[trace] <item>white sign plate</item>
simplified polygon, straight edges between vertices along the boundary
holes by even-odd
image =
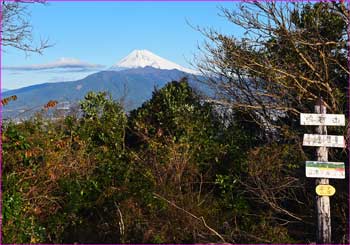
[[[308,134],[304,134],[303,142],[303,146],[309,146],[328,147],[332,147],[345,148],[345,143],[344,138],[343,136],[329,135]]]
[[[319,114],[305,113],[301,113],[300,116],[300,125],[314,125],[333,126],[345,126],[345,116],[342,114]]]
[[[345,179],[345,166],[343,162],[330,162],[310,161],[306,161],[306,177],[317,178],[322,178],[341,179]]]

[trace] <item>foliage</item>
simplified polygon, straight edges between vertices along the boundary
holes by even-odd
[[[7,105],[10,101],[13,101],[17,99],[17,96],[15,95],[1,99],[0,105],[3,106]]]
[[[152,191],[154,195],[159,195],[154,205],[162,210],[150,215],[149,220],[156,220],[160,224],[148,224],[148,231],[154,231],[148,235],[150,239],[143,242],[150,242],[161,241],[159,236],[153,232],[161,226],[163,242],[167,241],[166,238],[173,237],[172,242],[194,242],[193,236],[203,232],[203,224],[199,223],[194,217],[180,218],[185,215],[184,211],[173,207],[179,205],[187,210],[191,210],[203,214],[209,211],[202,208],[190,204],[207,202],[201,195],[202,188],[213,188],[205,182],[212,181],[212,173],[216,166],[225,154],[226,148],[219,140],[222,126],[215,116],[214,110],[208,103],[202,102],[189,85],[185,79],[179,82],[174,81],[168,84],[163,88],[154,92],[152,99],[130,114],[130,132],[128,142],[129,146],[134,150],[135,160],[153,184]],[[183,228],[181,232],[173,229],[174,223]],[[168,217],[173,221],[171,226],[163,217]],[[173,206],[165,205],[164,200],[168,200]],[[210,236],[205,235],[206,239],[211,240]],[[197,228],[202,231],[195,231]]]
[[[85,100],[81,103],[81,107],[83,114],[83,118],[80,123],[81,125],[80,133],[84,138],[88,139],[92,147],[106,147],[110,150],[112,150],[111,154],[115,153],[121,156],[120,154],[124,149],[124,144],[126,121],[126,117],[121,106],[112,100],[110,95],[106,98],[106,93],[100,93],[96,94],[91,92],[85,96]]]
[[[88,227],[94,227],[99,230],[98,226],[105,222],[109,218],[110,212],[115,212],[115,202],[121,196],[117,188],[122,185],[127,167],[123,160],[125,156],[123,146],[126,117],[119,105],[101,95],[90,94],[84,102],[89,104],[96,96],[100,99],[93,102],[96,108],[101,108],[101,115],[94,117],[94,124],[90,118],[85,117],[79,120],[72,117],[56,122],[52,122],[36,119],[16,125],[10,124],[5,126],[3,135],[4,183],[3,181],[4,196],[5,212],[9,213],[4,220],[4,240],[20,243],[54,242],[58,243],[69,241],[74,238],[70,229],[82,229]],[[96,241],[106,235],[101,232],[89,237],[78,237],[84,241]],[[23,225],[16,224],[16,231],[11,225],[17,220],[21,221]],[[97,219],[94,225],[90,224],[92,218]],[[91,210],[89,215],[86,215],[86,210]],[[104,212],[99,211],[102,206]],[[11,212],[5,211],[11,208]],[[103,104],[102,109],[99,104]]]
[[[226,150],[217,143],[219,134],[222,127],[211,106],[207,103],[201,101],[198,95],[193,92],[186,79],[179,82],[175,82],[170,83],[159,91],[155,91],[151,100],[147,102],[140,108],[132,112],[130,117],[132,124],[130,127],[134,129],[135,140],[141,143],[143,139],[152,138],[156,139],[160,143],[170,142],[181,145],[184,153],[187,150],[192,152],[191,155],[200,166],[208,166],[218,161],[215,157]]]

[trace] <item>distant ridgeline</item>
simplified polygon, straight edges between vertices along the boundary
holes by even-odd
[[[45,83],[8,91],[2,92],[2,98],[4,98],[16,95],[17,99],[12,101],[2,108],[3,115],[3,119],[20,120],[27,119],[32,116],[37,112],[43,109],[46,104],[50,101],[57,101],[57,105],[54,108],[62,113],[69,110],[73,107],[77,107],[79,101],[83,99],[86,94],[90,91],[102,91],[109,92],[115,100],[121,100],[126,110],[128,111],[138,107],[144,102],[151,97],[154,89],[163,87],[165,84],[174,80],[179,80],[184,77],[188,78],[190,84],[197,88],[201,86],[197,80],[199,76],[183,72],[176,69],[171,70],[159,69],[147,66],[143,68],[137,68],[115,71],[117,70],[110,70],[98,72],[76,81],[51,83]],[[51,116],[50,112],[44,114]]]

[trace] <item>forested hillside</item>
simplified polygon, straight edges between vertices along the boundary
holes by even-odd
[[[152,99],[139,108],[126,115],[121,106],[103,93],[89,93],[81,103],[83,118],[72,115],[55,122],[44,120],[38,115],[34,118],[17,125],[9,123],[3,126],[3,243],[11,243],[199,243],[216,242],[247,243],[309,242],[314,240],[315,227],[314,190],[313,181],[305,179],[304,160],[308,158],[299,144],[286,143],[279,141],[267,143],[265,134],[239,112],[226,112],[202,101],[184,80],[179,82],[172,82],[162,89],[154,92]],[[344,242],[347,223],[347,191],[345,182],[336,182],[337,194],[332,200],[332,219],[337,225],[334,230],[336,241]]]

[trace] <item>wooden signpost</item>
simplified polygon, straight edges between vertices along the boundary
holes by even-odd
[[[316,178],[316,185],[317,219],[318,224],[317,233],[317,243],[331,243],[331,226],[330,203],[329,195],[330,196],[334,195],[336,189],[329,184],[329,178],[340,179],[345,179],[345,165],[341,162],[328,162],[328,152],[327,147],[336,147],[345,148],[344,136],[327,135],[327,126],[345,126],[345,116],[340,114],[326,114],[326,108],[322,99],[319,99],[315,106],[315,114],[302,113],[300,117],[300,125],[311,125],[318,126],[316,130],[318,134],[305,134],[303,140],[303,146],[317,146],[317,161],[306,161],[306,177]]]

